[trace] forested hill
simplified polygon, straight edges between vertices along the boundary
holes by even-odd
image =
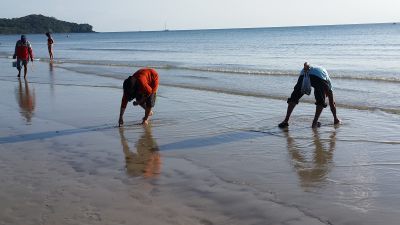
[[[62,21],[57,19],[53,17],[48,17],[41,15],[29,15],[24,17],[9,19],[0,19],[0,34],[23,34],[44,33],[48,32],[55,33],[83,33],[94,32],[92,26],[88,24],[80,24]]]

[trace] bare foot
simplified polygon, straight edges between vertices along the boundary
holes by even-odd
[[[145,126],[148,125],[148,120],[143,120],[141,124]]]
[[[319,122],[314,123],[313,121],[312,128],[317,128],[321,126],[321,123]]]
[[[149,116],[152,116],[153,115],[153,111],[150,111]]]
[[[336,125],[341,123],[341,120],[340,120],[336,118],[335,120],[334,118],[334,124]]]

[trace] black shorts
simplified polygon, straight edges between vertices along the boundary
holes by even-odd
[[[311,85],[314,89],[314,95],[316,102],[315,104],[321,106],[325,107],[328,105],[325,103],[326,93],[327,93],[331,91],[329,87],[329,86],[328,82],[318,77],[311,75],[310,76]],[[303,95],[301,92],[301,88],[303,79],[303,76],[299,76],[298,80],[290,97],[287,101],[289,103],[294,103],[298,104],[300,99]]]
[[[150,107],[151,108],[153,108],[155,105],[157,93],[152,93],[154,94],[150,94],[146,99],[143,104],[140,105],[144,108]],[[137,101],[141,101],[140,98],[139,100],[137,96]]]

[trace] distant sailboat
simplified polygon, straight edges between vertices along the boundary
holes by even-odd
[[[167,23],[165,23],[164,26],[164,30],[162,31],[166,32],[170,30],[167,29]]]

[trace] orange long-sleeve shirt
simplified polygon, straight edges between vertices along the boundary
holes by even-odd
[[[144,69],[140,69],[133,74],[132,76],[136,78],[136,82],[138,83],[138,94],[143,94],[147,96],[151,94],[156,93],[158,88],[159,82],[158,74],[154,69],[148,68],[142,68]],[[125,93],[122,98],[121,105],[122,108],[126,108],[128,101],[127,96],[126,98]]]

